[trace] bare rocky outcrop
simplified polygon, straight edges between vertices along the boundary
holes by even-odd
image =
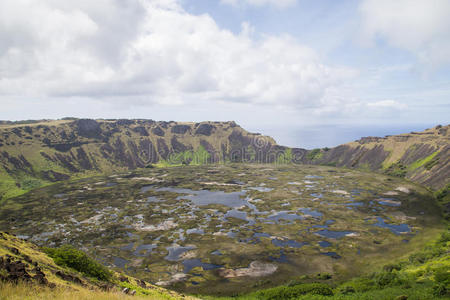
[[[250,263],[249,267],[245,268],[233,269],[220,269],[219,272],[222,277],[229,278],[240,277],[245,276],[254,277],[258,277],[270,275],[276,271],[278,267],[274,264],[261,262],[257,261],[253,261],[255,262]]]
[[[54,274],[57,276],[66,281],[72,282],[80,285],[84,285],[83,281],[78,277],[61,271],[58,271]]]

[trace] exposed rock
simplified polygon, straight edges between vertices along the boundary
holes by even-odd
[[[171,143],[172,149],[173,149],[175,153],[185,152],[185,151],[189,150],[189,147],[188,147],[182,143],[180,143],[176,137],[175,135],[173,138],[172,136]]]
[[[139,286],[145,289],[147,288],[147,286],[145,282],[146,281],[140,280],[138,278],[137,282]]]
[[[6,276],[1,276],[4,278],[0,278],[7,281],[15,282],[22,281],[30,281],[31,277],[29,273],[27,272],[26,268],[26,264],[20,261],[14,261],[10,258],[12,257],[4,256],[6,257],[0,257],[0,270],[4,269],[7,274]]]
[[[333,190],[332,192],[337,194],[348,195],[350,194],[346,191],[344,190]]]
[[[191,128],[189,125],[176,125],[171,128],[171,132],[177,134],[184,134],[188,132]]]
[[[196,129],[195,134],[210,136],[212,133],[213,129],[217,128],[213,125],[208,124],[204,123],[206,124],[202,124]]]
[[[47,170],[49,171],[41,171],[41,176],[45,179],[52,182],[67,180],[71,177],[70,176],[65,174],[60,173],[52,170]]]
[[[277,265],[273,264],[260,262],[259,261],[255,261],[249,264],[251,265],[247,268],[233,269],[220,269],[219,271],[221,276],[228,278],[247,276],[252,277],[257,277],[269,275],[273,273],[278,269]]]
[[[174,228],[178,226],[178,224],[171,220],[167,220],[157,225],[151,225],[139,224],[135,225],[135,229],[141,231],[147,231],[149,232],[163,230],[168,230]]]
[[[160,281],[156,283],[156,285],[165,286],[170,285],[174,283],[186,280],[188,277],[188,275],[184,273],[177,273],[171,276],[173,277],[170,280],[166,281]]]
[[[135,124],[135,120],[124,119],[120,119],[116,121],[116,124],[120,126],[127,126]]]
[[[410,189],[406,187],[400,186],[401,187],[397,187],[396,190],[397,191],[398,191],[408,194],[410,193]]]
[[[35,267],[33,270],[33,271],[35,274],[35,276],[33,276],[33,279],[39,283],[39,284],[46,285],[48,284],[48,280],[46,278],[45,273],[43,273],[39,267]]]
[[[8,249],[14,254],[17,255],[21,254],[20,253],[20,251],[16,248],[12,247]]]
[[[165,132],[158,126],[152,129],[152,133],[156,135],[161,137],[165,136]]]
[[[58,271],[54,274],[57,276],[66,281],[72,282],[80,285],[84,285],[81,279],[76,276],[62,272],[63,271]]]
[[[104,291],[110,291],[114,289],[115,287],[115,285],[111,283],[101,283],[99,286],[100,289]]]
[[[100,125],[97,121],[90,119],[80,119],[75,121],[78,130],[78,134],[84,137],[91,138],[100,138],[101,136],[101,130]]]
[[[146,128],[142,126],[139,126],[132,129],[132,130],[137,133],[138,133],[142,136],[149,136],[149,134],[146,129]]]
[[[398,192],[394,191],[390,191],[383,193],[383,195],[388,196],[394,196],[398,195]]]
[[[170,152],[168,147],[164,139],[161,138],[157,140],[157,144],[158,154],[164,159],[166,159],[168,157],[169,153]]]

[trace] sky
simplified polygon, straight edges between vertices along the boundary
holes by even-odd
[[[370,135],[384,135],[421,130],[440,124],[449,124],[450,110],[450,0],[139,0],[1,0],[0,5],[0,120],[15,120],[71,117],[90,118],[141,118],[171,121],[235,121],[246,129],[273,136],[279,144],[308,148],[333,146]]]

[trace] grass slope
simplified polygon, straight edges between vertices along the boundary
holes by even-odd
[[[61,263],[57,264],[58,260],[50,257],[37,246],[7,233],[0,231],[0,257],[4,260],[8,258],[12,261],[25,264],[25,270],[32,277],[27,279],[27,275],[12,280],[11,274],[6,267],[0,263],[0,285],[0,299],[99,299],[163,299],[167,300],[186,299],[195,299],[195,298],[183,295],[146,283],[143,289],[141,281],[132,277],[123,275],[106,269],[87,257],[79,250],[78,255],[84,256],[83,260],[98,268],[102,269],[110,275],[109,277],[96,276],[100,273],[91,272],[89,274],[77,271],[78,267],[72,264],[70,268]],[[45,283],[39,282],[33,274],[36,270],[37,266],[47,279]],[[132,291],[136,291],[136,296],[133,297],[122,292],[125,287]],[[61,273],[71,277],[65,278],[60,276]],[[75,278],[80,280],[72,280],[67,278]]]

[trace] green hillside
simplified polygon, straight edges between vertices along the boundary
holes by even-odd
[[[196,299],[169,291],[132,277],[123,275],[107,269],[87,256],[82,252],[69,247],[44,250],[33,244],[5,232],[0,232],[0,299],[127,299],[163,299],[167,300],[186,299]]]

